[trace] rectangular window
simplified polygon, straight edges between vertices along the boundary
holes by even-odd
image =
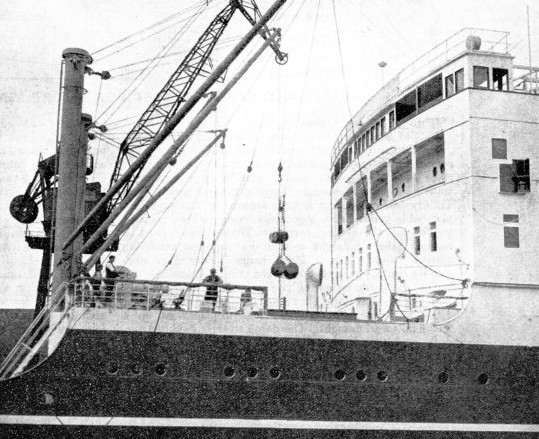
[[[367,247],[367,270],[370,270],[372,266],[372,261],[371,248],[371,244],[368,244]]]
[[[418,107],[421,108],[434,101],[439,100],[443,95],[442,76],[443,75],[439,74],[419,86],[417,90],[418,102]]]
[[[341,170],[344,170],[348,164],[348,152],[346,149],[341,155]]]
[[[343,275],[343,261],[341,258],[340,263],[340,268],[339,275],[341,280],[344,280]]]
[[[355,276],[355,252],[352,252],[351,261],[351,275],[354,276]]]
[[[334,165],[334,181],[336,181],[336,180],[340,174],[341,170],[340,161],[340,159],[336,161]]]
[[[431,242],[430,240],[431,248],[431,252],[436,252],[437,250],[437,237],[436,226],[436,222],[431,222],[430,225],[430,232]]]
[[[414,90],[396,102],[396,121],[399,122],[409,116],[416,112],[416,90]]]
[[[389,113],[389,130],[391,130],[395,128],[395,112],[394,110]]]
[[[348,149],[348,162],[351,163],[352,163],[353,159],[353,152],[352,147],[351,145]]]
[[[349,260],[348,256],[346,256],[345,261],[345,278],[348,279],[349,277]]]
[[[508,90],[508,70],[506,69],[497,68],[493,68],[493,88],[496,90]]]
[[[530,191],[530,178],[529,163],[529,159],[524,160],[513,160],[513,165],[515,176],[515,186],[516,192],[525,192]]]
[[[448,98],[453,95],[455,94],[455,86],[454,75],[452,74],[445,78],[445,84],[446,98]]]
[[[507,248],[519,248],[519,227],[509,227],[505,226],[504,229],[504,247]]]
[[[415,255],[419,255],[421,251],[420,232],[420,227],[414,227],[414,251]]]
[[[385,135],[387,131],[386,124],[386,118],[384,115],[381,120],[381,136],[383,136]]]
[[[370,132],[371,146],[375,141],[375,127],[373,127],[375,126],[371,127]]]
[[[359,273],[362,273],[363,271],[363,255],[362,248],[359,248],[359,256],[358,267]]]
[[[489,71],[488,67],[474,66],[473,69],[473,86],[476,88],[489,88]]]
[[[500,174],[500,192],[506,192],[510,193],[521,192],[526,192],[530,191],[530,182],[529,159],[524,160],[513,160],[512,164],[499,164]]]
[[[353,188],[351,188],[345,193],[344,197],[346,209],[346,227],[348,228],[353,225],[354,219],[354,203]]]
[[[367,149],[369,147],[371,143],[370,134],[370,129],[366,131],[366,145]]]
[[[337,227],[337,234],[340,235],[343,233],[343,222],[342,205],[342,201],[340,200],[336,203],[335,208]]]
[[[366,136],[364,133],[361,139],[361,151],[364,152],[366,148]]]
[[[515,214],[504,214],[503,217],[503,222],[506,223],[518,223],[519,221],[519,216]]]
[[[461,69],[455,72],[455,92],[458,93],[464,90],[465,89],[464,78],[464,69]]]
[[[507,143],[506,139],[499,139],[493,138],[492,141],[492,158],[495,159],[507,159]]]
[[[335,274],[336,284],[339,285],[339,265],[337,261],[335,264]]]
[[[355,185],[356,197],[356,220],[358,221],[364,218],[366,205],[365,200],[365,194],[364,190],[363,183],[360,179]]]
[[[376,140],[380,139],[381,135],[381,123],[379,122],[377,122],[375,126],[376,128],[375,136]]]

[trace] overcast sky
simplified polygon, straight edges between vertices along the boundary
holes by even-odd
[[[175,253],[172,263],[158,279],[191,281],[197,259],[203,258],[233,199],[252,159],[254,168],[217,245],[216,266],[223,258],[225,282],[268,285],[275,295],[277,282],[268,273],[278,249],[268,241],[268,234],[276,228],[277,188],[277,164],[282,160],[287,201],[287,227],[291,237],[288,247],[289,257],[300,265],[301,273],[295,281],[284,281],[286,294],[293,303],[303,303],[304,271],[311,263],[322,262],[329,268],[329,176],[330,152],[337,135],[349,117],[348,101],[353,114],[382,84],[381,60],[387,63],[383,76],[388,80],[416,58],[465,26],[508,31],[518,64],[528,64],[526,2],[513,0],[335,0],[334,6],[330,0],[289,0],[271,25],[283,28],[282,50],[289,53],[289,64],[278,67],[271,52],[265,53],[200,130],[229,129],[225,150],[217,149],[162,202],[158,203],[122,242],[116,261],[138,273],[138,278],[151,279],[160,273]],[[99,77],[86,77],[85,111],[110,127],[109,137],[120,142],[136,120],[118,121],[141,114],[209,22],[228,3],[224,0],[200,1],[21,1],[0,3],[0,245],[2,255],[0,301],[1,307],[33,307],[41,258],[40,251],[29,249],[24,240],[25,227],[9,216],[9,203],[13,197],[24,192],[35,172],[39,154],[52,155],[54,150],[61,52],[66,47],[82,47],[95,54],[94,70],[110,70],[114,78],[101,84]],[[120,108],[111,105],[145,65],[176,36],[178,41]],[[89,179],[107,186],[118,150],[102,142],[90,142],[100,170]],[[217,63],[248,28],[245,19],[237,14],[225,32],[213,58]],[[539,66],[539,5],[529,1],[532,62]],[[183,162],[212,139],[210,133],[195,133],[184,155]],[[99,50],[134,33],[134,37],[105,50]],[[239,66],[244,56],[227,72],[227,80]],[[214,258],[211,253],[202,273],[208,272]],[[166,22],[147,31],[142,30],[166,18]],[[260,0],[259,5],[264,12],[271,2]],[[247,52],[252,52],[261,42],[256,39]],[[200,14],[194,23],[191,17]]]

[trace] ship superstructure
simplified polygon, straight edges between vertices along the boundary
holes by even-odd
[[[532,255],[539,251],[539,238],[536,226],[539,210],[535,197],[539,177],[533,165],[539,158],[535,143],[539,135],[538,98],[536,84],[525,80],[524,66],[514,66],[508,47],[506,33],[466,28],[442,43],[405,69],[381,89],[347,124],[336,142],[332,155],[333,251],[333,283],[336,300],[345,309],[357,309],[366,318],[377,319],[391,314],[396,318],[448,320],[458,314],[476,289],[489,289],[488,306],[503,308],[520,297],[522,289],[538,290],[539,278]],[[473,281],[472,291],[463,289],[461,284],[466,278]],[[392,291],[399,308],[390,307]]]

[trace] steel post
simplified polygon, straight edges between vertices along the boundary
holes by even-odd
[[[62,245],[75,230],[80,220],[81,207],[84,203],[84,195],[86,180],[85,176],[86,166],[85,162],[86,154],[85,148],[81,143],[81,131],[83,131],[82,110],[82,102],[84,91],[84,77],[86,66],[92,62],[91,56],[83,49],[71,48],[64,50],[63,56],[65,64],[63,86],[64,90],[63,94],[61,124],[61,133],[58,162],[58,180],[55,228],[54,257],[52,290],[54,291],[63,283],[76,276],[81,263],[80,250],[82,246],[82,239],[75,240],[62,251]],[[84,160],[80,159],[83,154]],[[75,261],[73,255],[77,256]]]

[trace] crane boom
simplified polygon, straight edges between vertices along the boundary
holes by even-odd
[[[143,151],[177,111],[187,95],[195,80],[204,73],[204,67],[208,64],[210,55],[236,10],[240,10],[250,23],[254,24],[261,16],[254,0],[250,1],[250,6],[246,6],[244,0],[230,0],[226,7],[221,10],[206,29],[189,52],[126,137],[121,144],[110,183],[110,188],[117,182],[119,178],[130,165],[130,162],[139,157],[141,151]],[[126,182],[110,201],[106,208],[109,212],[125,198],[135,183],[149,157],[148,157]],[[287,56],[279,51],[278,44],[270,44],[275,53],[277,61],[282,63],[286,62]],[[267,27],[260,32],[265,40],[267,37]]]

